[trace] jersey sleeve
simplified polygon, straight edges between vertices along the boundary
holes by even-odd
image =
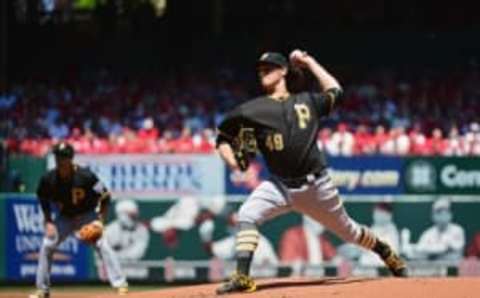
[[[320,93],[310,93],[313,103],[317,112],[320,117],[324,117],[328,116],[341,101],[343,97],[343,91],[338,88],[331,88],[324,92]]]
[[[95,211],[100,215],[98,216],[102,216],[102,209],[103,211],[105,207],[109,205],[111,200],[111,196],[110,193],[105,185],[97,176],[97,175],[92,172],[89,171],[89,175],[88,179],[89,187],[90,187],[93,194],[96,199],[96,204]]]
[[[109,203],[111,199],[110,193],[104,183],[99,179],[97,175],[92,172],[89,171],[88,183],[94,195],[98,200],[98,205],[102,204]]]
[[[92,172],[92,175],[90,179],[90,182],[93,192],[99,195],[103,195],[104,193],[108,193],[108,190],[104,183],[94,174]]]
[[[40,181],[37,188],[36,193],[39,199],[48,199],[50,195],[49,190],[49,188],[47,176],[43,176],[40,180]]]
[[[43,176],[40,181],[36,191],[39,202],[41,206],[45,221],[50,221],[52,220],[51,215],[50,196],[51,196],[49,183],[48,182],[48,178],[47,176]]]
[[[225,118],[220,124],[217,129],[217,133],[216,144],[217,148],[221,143],[231,143],[239,131],[240,125],[240,118],[237,111],[228,114]]]

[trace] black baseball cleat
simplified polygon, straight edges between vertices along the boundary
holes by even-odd
[[[250,293],[255,291],[257,287],[255,281],[249,276],[242,274],[238,274],[236,273],[232,275],[229,281],[223,284],[216,290],[216,295],[220,295],[237,292],[246,293]]]
[[[377,252],[384,262],[388,269],[389,269],[393,276],[398,277],[408,277],[408,270],[406,264],[392,248],[386,243],[382,241],[376,240],[380,242],[378,243],[379,251]]]

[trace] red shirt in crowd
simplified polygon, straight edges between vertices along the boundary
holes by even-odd
[[[183,136],[172,142],[174,152],[181,153],[189,153],[193,152],[194,147],[192,138],[189,136]]]
[[[412,130],[409,134],[410,142],[411,146],[410,147],[410,153],[414,155],[425,155],[427,154],[426,145],[426,141],[427,141],[424,135],[420,132],[416,130]]]
[[[137,136],[139,139],[146,140],[157,139],[159,135],[158,131],[156,128],[153,128],[149,129],[141,129],[138,131]]]
[[[425,155],[433,156],[434,155],[445,155],[446,152],[448,148],[448,140],[446,140],[442,138],[437,137],[433,137],[426,140],[424,151]]]
[[[354,144],[354,154],[356,155],[369,154],[375,153],[375,139],[371,134],[366,131],[362,130],[357,130],[357,131],[354,136],[355,143]]]
[[[209,140],[203,137],[202,137],[199,143],[200,144],[194,144],[194,151],[197,153],[209,153],[213,152],[214,148],[214,147],[209,141]]]
[[[389,140],[389,134],[387,133],[382,129],[378,129],[373,137],[373,138],[372,142],[375,148],[375,152],[381,152],[381,149],[384,144]]]

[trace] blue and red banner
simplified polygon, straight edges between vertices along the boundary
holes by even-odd
[[[37,201],[27,198],[20,196],[7,196],[5,209],[7,226],[6,233],[6,279],[13,281],[19,281],[34,280],[36,274],[39,252],[42,245],[44,230],[44,217],[40,206]],[[51,270],[52,274],[51,277],[52,281],[69,280],[86,280],[88,277],[88,247],[72,236],[68,236],[58,247],[53,256],[54,261]]]
[[[400,194],[404,192],[404,178],[402,180],[404,159],[393,157],[329,157],[328,162],[331,175],[341,194]],[[234,173],[227,169],[225,172],[225,187],[227,194],[233,194],[237,195],[250,193],[260,182],[269,176],[268,171],[262,159],[258,158],[252,162],[249,169],[243,174]]]
[[[378,195],[387,194],[402,194],[404,191],[404,180],[402,180],[404,159],[395,157],[387,157],[374,156],[370,157],[331,157],[327,159],[331,170],[331,175],[341,194],[374,194]]]

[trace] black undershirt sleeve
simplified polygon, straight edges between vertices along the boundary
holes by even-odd
[[[41,180],[37,189],[37,196],[43,212],[45,222],[50,222],[52,221],[51,214],[51,207],[49,199],[50,194],[49,191],[49,187],[48,182],[45,176],[41,178]]]
[[[338,88],[332,88],[320,93],[311,93],[311,97],[316,109],[318,113],[321,117],[328,116],[343,100],[343,93],[342,89]]]
[[[232,144],[232,143],[234,139],[238,134],[239,128],[239,121],[238,117],[227,116],[218,127],[217,130],[216,147],[218,148],[219,145],[223,143],[227,143]]]

